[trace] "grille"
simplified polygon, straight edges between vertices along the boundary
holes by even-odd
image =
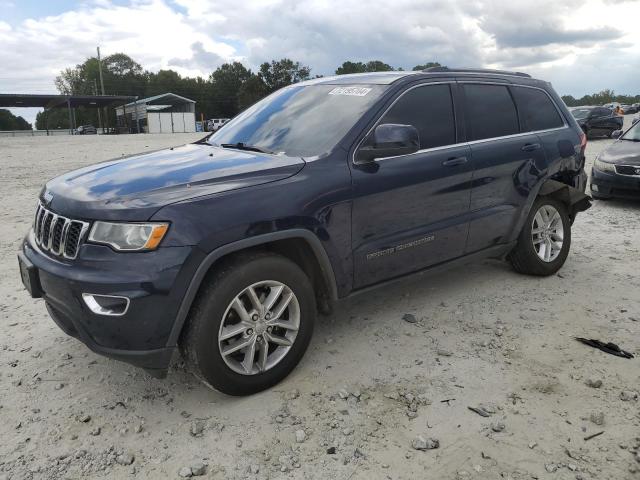
[[[34,232],[37,243],[43,251],[47,251],[55,255],[70,259],[74,259],[77,255],[82,240],[89,226],[89,223],[71,219],[58,215],[39,205],[36,213],[34,225]]]
[[[617,165],[615,166],[617,174],[626,175],[633,175],[640,176],[640,165],[636,166],[630,165]]]

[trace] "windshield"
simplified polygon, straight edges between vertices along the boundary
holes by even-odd
[[[571,112],[574,118],[577,119],[582,119],[587,118],[591,110],[589,109],[572,109]]]
[[[244,111],[208,139],[209,143],[215,145],[230,145],[239,143],[275,153],[283,153],[288,156],[310,157],[325,154],[332,149],[375,102],[388,86],[380,85],[350,85],[346,86],[326,85],[316,85],[298,86],[294,85],[277,91]]]
[[[633,124],[633,126],[625,133],[620,138],[623,140],[636,141],[640,141],[640,122]]]

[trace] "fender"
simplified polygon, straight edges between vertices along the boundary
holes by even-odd
[[[531,193],[523,210],[526,209],[526,215],[521,215],[513,231],[511,240],[517,239],[524,224],[535,199],[540,195],[547,195],[553,197],[568,205],[571,222],[572,224],[578,212],[585,211],[591,207],[591,197],[587,195],[581,190],[551,178],[548,178],[540,182],[540,186],[536,189],[532,189]]]
[[[542,185],[537,195],[546,195],[551,196],[563,202],[569,207],[569,211],[572,221],[578,213],[586,210],[591,207],[591,198],[582,191],[564,183],[551,179],[547,179]]]
[[[337,300],[338,296],[336,282],[333,269],[328,256],[320,241],[314,233],[305,229],[292,229],[255,236],[224,245],[210,252],[199,265],[190,282],[179,308],[167,345],[169,347],[175,347],[193,302],[205,276],[215,262],[226,255],[252,247],[263,245],[274,241],[288,239],[303,239],[311,247],[320,266],[323,277],[328,287],[331,300]]]

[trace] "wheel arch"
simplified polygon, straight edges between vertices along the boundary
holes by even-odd
[[[572,224],[578,212],[584,211],[591,207],[591,198],[583,192],[578,189],[554,179],[547,179],[542,185],[537,196],[548,196],[557,199],[566,205],[569,213]]]
[[[207,275],[221,262],[235,255],[251,251],[270,251],[285,256],[298,264],[309,277],[316,290],[316,297],[319,293],[322,298],[318,298],[320,307],[323,312],[330,310],[330,303],[338,298],[337,287],[332,265],[326,252],[319,239],[311,231],[303,229],[294,229],[260,235],[244,239],[221,246],[208,254],[200,264],[192,278],[179,308],[168,342],[168,346],[172,347],[176,346],[187,319],[189,312],[198,293],[206,280]]]

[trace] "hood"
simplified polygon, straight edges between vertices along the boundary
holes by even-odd
[[[629,141],[625,140],[618,140],[600,154],[599,160],[606,162],[615,164],[634,165],[640,166],[640,142]]]
[[[41,194],[41,201],[54,211],[73,218],[112,220],[147,220],[161,207],[175,202],[284,179],[296,174],[305,164],[304,159],[221,148],[205,144],[190,144],[184,146],[125,158],[94,165],[70,172],[47,182]]]

